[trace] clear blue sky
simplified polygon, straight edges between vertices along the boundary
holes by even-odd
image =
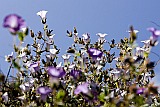
[[[87,32],[91,34],[91,38],[95,41],[98,37],[94,34],[101,32],[102,33],[107,33],[109,36],[105,38],[108,40],[115,38],[117,42],[124,37],[128,37],[128,33],[126,33],[130,25],[133,25],[135,29],[139,30],[138,37],[138,41],[149,39],[150,33],[145,29],[152,26],[160,29],[149,21],[153,21],[160,25],[160,0],[102,0],[3,0],[0,4],[0,21],[2,25],[5,16],[12,13],[15,13],[23,17],[26,21],[28,26],[36,32],[42,29],[42,25],[40,22],[40,18],[35,14],[41,10],[48,10],[47,16],[49,28],[53,29],[56,35],[54,38],[55,42],[62,51],[63,54],[67,48],[72,42],[72,40],[66,37],[66,30],[70,30],[74,27],[77,27],[80,36]],[[4,56],[11,53],[12,49],[12,37],[8,31],[1,26],[0,27],[0,56]],[[8,69],[8,64],[3,60],[5,59],[0,58],[0,66],[3,72],[6,72]],[[152,50],[160,55],[160,44]],[[159,71],[160,69],[159,64],[156,68],[156,75],[160,75]],[[157,56],[151,54],[151,60],[157,60]],[[27,42],[32,40],[27,36]],[[155,80],[159,80],[157,76]]]

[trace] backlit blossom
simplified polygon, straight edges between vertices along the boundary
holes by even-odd
[[[42,86],[38,88],[37,91],[40,95],[41,93],[41,98],[42,100],[46,100],[47,97],[52,91],[49,87],[45,86],[44,87]]]
[[[86,82],[78,86],[77,87],[74,91],[74,95],[75,93],[76,95],[81,93],[82,91],[83,94],[87,94],[89,91],[89,87],[88,89],[89,84]]]
[[[48,11],[43,10],[38,12],[37,11],[37,15],[41,17],[43,25],[44,24],[46,23],[46,15]]]
[[[8,28],[11,33],[15,33],[19,31],[21,29],[26,27],[26,23],[25,22],[19,15],[15,14],[11,14],[7,16],[4,18],[3,26],[7,28]]]
[[[93,58],[101,58],[103,54],[103,52],[99,50],[94,48],[89,48],[91,49],[87,49],[89,50],[87,51],[90,57],[91,56]]]
[[[82,36],[82,40],[83,38],[84,43],[88,43],[90,40],[90,35],[88,33],[84,33]]]
[[[99,36],[98,42],[99,41],[101,43],[102,43],[106,42],[105,37],[105,36],[109,35],[105,33],[104,34],[102,33],[98,33],[95,35]]]

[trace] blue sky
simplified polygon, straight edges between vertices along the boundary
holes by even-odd
[[[68,46],[72,44],[72,40],[66,37],[66,30],[71,30],[75,27],[77,27],[80,37],[84,33],[89,32],[93,41],[97,39],[96,33],[106,33],[110,36],[105,37],[108,41],[115,38],[118,43],[121,38],[128,37],[128,33],[126,32],[129,28],[130,25],[133,25],[135,29],[139,30],[138,37],[138,41],[145,40],[150,37],[150,33],[146,29],[149,27],[155,27],[160,30],[160,28],[150,22],[152,21],[157,22],[155,23],[160,24],[160,5],[159,7],[160,1],[158,0],[129,0],[40,0],[10,0],[3,0],[0,4],[0,21],[2,25],[5,16],[12,13],[15,13],[23,17],[27,23],[30,29],[34,30],[34,32],[37,32],[43,28],[42,24],[40,22],[40,18],[35,14],[41,10],[48,10],[47,17],[47,23],[49,24],[49,28],[54,30],[54,32],[56,35],[54,39],[55,42],[61,50],[62,53],[64,53]],[[11,53],[12,49],[12,42],[13,38],[7,30],[0,25],[0,56],[4,56]],[[0,58],[0,66],[3,72],[6,72],[8,69],[8,65],[3,58]],[[153,51],[159,54],[160,52],[160,45],[156,46],[158,47],[153,48],[152,52]],[[155,69],[157,75],[160,75],[159,70],[160,68],[159,64]],[[151,54],[151,60],[156,60],[159,58],[153,54]],[[27,37],[27,41],[31,42],[31,38]],[[158,76],[155,79],[156,82],[158,80]]]

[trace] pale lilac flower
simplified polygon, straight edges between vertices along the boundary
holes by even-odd
[[[16,33],[17,32],[22,28],[26,27],[26,24],[24,20],[18,15],[14,14],[9,14],[11,15],[6,16],[4,20],[3,25],[4,27],[8,28],[11,33]]]
[[[150,31],[152,34],[151,38],[150,36],[151,44],[152,45],[154,46],[158,44],[158,40],[157,42],[159,35],[160,37],[160,30],[156,30],[158,29],[151,27],[146,30]]]
[[[103,54],[103,52],[99,50],[94,48],[89,48],[91,49],[87,49],[89,50],[87,51],[90,57],[91,56],[93,58],[101,58]]]
[[[77,87],[74,91],[74,95],[75,93],[76,95],[81,93],[82,91],[83,94],[87,94],[89,91],[89,87],[88,89],[89,84],[86,82],[78,86]]]
[[[47,97],[52,91],[49,87],[45,86],[40,86],[37,90],[38,93],[41,94],[41,100],[46,100]]]
[[[145,88],[137,88],[136,94],[143,94],[145,90]]]
[[[29,67],[29,69],[32,73],[36,72],[40,70],[39,63],[40,62],[33,62],[35,63],[31,63]]]
[[[28,82],[27,82],[23,84],[22,84],[19,86],[21,90],[25,92],[29,90],[30,86]]]
[[[51,66],[47,68],[47,71],[50,76],[54,78],[60,78],[64,76],[65,74],[65,70],[64,72],[63,68],[56,68],[52,66]]]

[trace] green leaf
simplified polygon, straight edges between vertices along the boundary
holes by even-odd
[[[103,102],[105,102],[104,96],[105,98],[105,93],[103,92],[102,91],[98,97],[99,100]]]
[[[23,41],[25,36],[24,33],[20,32],[18,34],[18,39],[21,41]]]
[[[65,91],[63,90],[59,90],[56,96],[57,100],[62,100],[63,99],[65,95]]]

